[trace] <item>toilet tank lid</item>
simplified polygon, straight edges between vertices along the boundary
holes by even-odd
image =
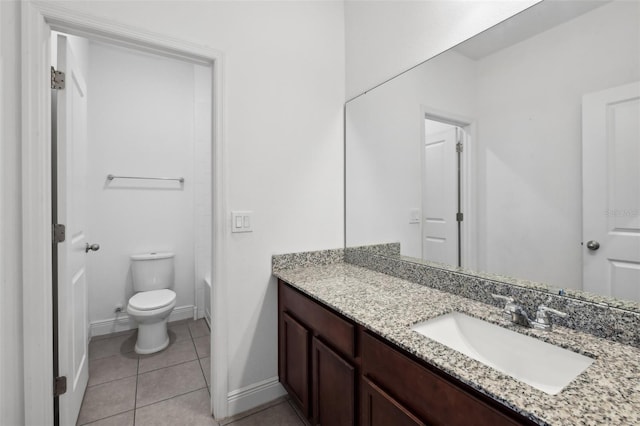
[[[131,259],[134,260],[149,260],[162,259],[174,257],[174,253],[168,252],[150,252],[152,253],[147,253],[137,254],[131,255]]]

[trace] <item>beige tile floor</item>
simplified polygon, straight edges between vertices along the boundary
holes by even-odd
[[[220,426],[210,415],[210,332],[205,320],[169,323],[170,346],[163,351],[150,355],[137,355],[133,350],[136,337],[135,331],[92,338],[89,349],[89,381],[78,419],[78,425],[122,426],[165,425],[203,425]],[[272,425],[287,426],[301,426],[306,425],[287,400],[280,400],[245,415],[241,415],[224,422],[223,425],[244,426]]]

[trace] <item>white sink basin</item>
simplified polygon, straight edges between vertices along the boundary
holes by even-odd
[[[525,335],[520,334],[494,324],[457,312],[452,312],[412,326],[412,330],[449,347],[548,394],[556,395],[576,377],[593,363],[593,359]]]

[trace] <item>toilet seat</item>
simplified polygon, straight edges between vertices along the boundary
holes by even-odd
[[[159,309],[167,306],[175,302],[176,294],[174,291],[167,289],[162,289],[160,290],[156,290],[140,292],[131,297],[129,301],[129,306],[138,311],[149,311]]]

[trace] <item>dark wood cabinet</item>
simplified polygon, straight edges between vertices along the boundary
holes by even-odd
[[[356,371],[353,366],[321,341],[314,337],[312,341],[312,354],[313,412],[313,421],[315,425],[336,426],[355,426],[355,413]]]
[[[353,323],[283,283],[279,282],[278,294],[279,300],[279,373],[281,382],[301,411],[314,426],[356,426],[357,379],[358,375],[355,357],[355,342],[356,328]]]
[[[520,415],[503,407],[497,407],[495,402],[484,400],[471,389],[465,389],[462,384],[454,383],[452,378],[437,373],[435,367],[429,368],[422,363],[417,362],[388,343],[368,332],[363,332],[361,337],[362,357],[362,374],[402,404],[405,409],[409,410],[426,423],[431,425],[462,426],[511,426],[531,423]]]
[[[495,426],[534,425],[532,421],[424,361],[417,358],[383,338],[350,320],[285,283],[279,279],[278,287],[279,309],[279,370],[280,380],[295,402],[313,425],[328,426],[381,426],[454,425]]]
[[[282,335],[281,339],[282,345],[282,363],[283,367],[280,376],[280,380],[291,397],[298,405],[304,414],[308,416],[310,407],[309,392],[310,388],[309,375],[309,354],[310,334],[307,329],[287,314],[283,312],[282,319]]]
[[[365,377],[363,377],[361,387],[361,404],[360,408],[361,426],[425,426],[427,425],[414,415],[405,407]]]

